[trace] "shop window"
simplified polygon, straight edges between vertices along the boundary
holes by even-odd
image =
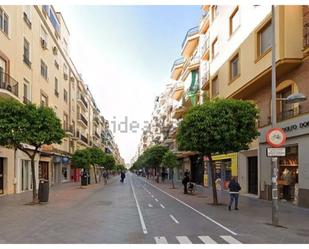
[[[280,199],[284,199],[288,201],[297,201],[298,197],[298,145],[292,145],[294,146],[290,146],[286,147],[286,156],[284,157],[280,157],[279,162],[278,187],[279,191],[279,197]]]
[[[232,81],[237,78],[240,74],[239,61],[239,54],[236,54],[230,62],[230,81]]]
[[[269,21],[259,30],[257,34],[258,42],[257,41],[258,47],[258,55],[259,57],[263,55],[269,51],[271,49],[272,33],[271,21]]]

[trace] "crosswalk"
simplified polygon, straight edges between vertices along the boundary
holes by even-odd
[[[230,244],[243,244],[238,240],[236,239],[232,236],[226,235],[222,235],[218,237],[222,239],[219,239],[215,240],[209,236],[198,236],[198,242],[195,241],[194,243],[191,241],[193,240],[186,236],[176,236],[176,240],[177,240],[179,244],[194,244],[198,243],[205,244],[221,244],[225,243]],[[157,236],[159,237],[154,237],[156,244],[169,244],[168,240],[167,239],[165,236]],[[174,242],[169,243],[171,244],[177,244]]]

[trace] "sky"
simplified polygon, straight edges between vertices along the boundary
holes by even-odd
[[[73,61],[84,81],[88,86],[103,116],[110,121],[110,125],[122,156],[127,164],[136,153],[140,139],[144,121],[149,121],[154,107],[155,98],[164,90],[165,86],[170,80],[170,71],[174,61],[181,57],[181,45],[187,31],[191,28],[198,25],[202,13],[201,6],[110,6],[102,6],[58,5],[55,10],[62,12],[70,33],[69,50]],[[137,122],[141,128],[130,131],[129,126],[132,121]]]

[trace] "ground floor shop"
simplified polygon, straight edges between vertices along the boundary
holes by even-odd
[[[58,155],[54,155],[52,161],[52,175],[51,180],[54,185],[55,185],[63,183],[68,182],[71,180],[71,170],[70,159],[68,156]]]
[[[305,207],[309,207],[309,154],[308,150],[309,146],[309,115],[305,115],[295,119],[282,122],[277,125],[286,131],[287,139],[285,146],[286,150],[286,157],[278,157],[278,176],[277,180],[278,184],[278,198],[282,200],[292,202],[297,205]],[[260,197],[264,199],[271,199],[271,159],[266,156],[266,148],[269,147],[265,142],[265,134],[270,127],[261,130],[259,155],[260,159],[261,178],[260,185],[261,193]]]

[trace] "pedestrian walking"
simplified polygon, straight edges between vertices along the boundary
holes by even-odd
[[[121,173],[121,180],[119,180],[123,183],[125,178],[125,174],[122,170]]]
[[[106,186],[107,183],[108,175],[107,171],[104,171],[103,173],[104,183]]]
[[[228,208],[230,212],[234,201],[235,199],[235,210],[238,210],[238,204],[239,192],[241,189],[241,188],[238,182],[236,177],[232,177],[232,178],[228,186],[229,190],[230,198],[230,202]]]
[[[184,194],[187,194],[188,193],[187,188],[187,184],[190,180],[189,173],[187,170],[184,174],[184,179],[183,177],[182,183],[184,186]]]

